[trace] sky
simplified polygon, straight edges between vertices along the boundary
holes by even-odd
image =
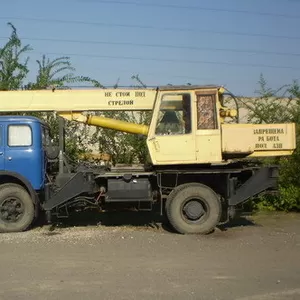
[[[270,86],[275,89],[300,78],[300,0],[212,0],[208,1],[182,0],[72,0],[14,0],[6,1],[2,0],[0,14],[0,48],[4,45],[12,31],[6,22],[11,22],[17,29],[18,34],[24,45],[29,44],[33,49],[28,54],[30,58],[29,65],[31,71],[27,80],[34,80],[37,69],[36,60],[41,58],[44,53],[51,59],[67,55],[76,69],[76,74],[94,78],[106,86],[113,86],[117,81],[121,87],[136,84],[130,77],[138,74],[141,80],[150,87],[169,84],[210,84],[223,85],[236,95],[252,96],[259,87],[258,82],[262,73]]]

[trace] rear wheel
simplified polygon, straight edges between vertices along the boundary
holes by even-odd
[[[26,230],[32,223],[34,219],[35,215],[35,210],[33,202],[30,196],[26,190],[22,186],[15,184],[4,184],[0,186],[0,232],[18,232]]]
[[[197,183],[191,183],[189,184],[185,184],[178,187],[170,194],[166,202],[166,211],[169,221],[174,229],[178,232],[184,234],[206,234],[212,231],[219,223],[222,211],[221,204],[219,199],[215,192],[205,185]]]

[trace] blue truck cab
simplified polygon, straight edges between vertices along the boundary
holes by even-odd
[[[51,144],[48,125],[38,118],[30,116],[0,116],[0,231],[19,231],[27,228],[36,215],[38,204],[38,193],[44,190],[46,178],[47,158],[46,149],[50,142]]]
[[[35,191],[43,190],[44,186],[46,173],[45,171],[46,165],[45,148],[47,143],[46,138],[47,136],[48,126],[39,119],[34,117],[20,116],[0,116],[0,172],[3,174],[11,174],[27,181]]]

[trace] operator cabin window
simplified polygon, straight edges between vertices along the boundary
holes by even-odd
[[[217,129],[218,127],[217,123],[216,110],[216,99],[214,94],[209,95],[207,94],[199,94],[201,93],[197,94],[197,129],[199,130],[208,129],[206,130],[213,129]]]
[[[8,146],[12,146],[10,147],[17,146],[31,146],[32,144],[32,133],[31,128],[27,125],[10,125],[8,128]]]
[[[191,133],[191,99],[190,94],[165,94],[162,98],[156,129],[156,135],[176,135],[187,134]]]

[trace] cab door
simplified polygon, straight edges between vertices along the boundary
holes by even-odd
[[[200,91],[196,92],[196,111],[197,115],[196,122],[197,126],[195,132],[196,143],[196,147],[197,163],[218,163],[222,161],[221,144],[221,139],[220,122],[219,115],[217,109],[217,99],[218,95],[216,90],[208,90],[204,91]]]
[[[163,165],[183,163],[192,163],[196,162],[195,142],[195,136],[193,132],[192,111],[193,99],[191,94],[187,91],[178,92],[166,91],[158,94],[157,102],[156,102],[150,127],[147,143],[152,162],[157,165]]]
[[[36,151],[36,146],[34,142],[33,129],[33,123],[13,123],[7,125],[7,136],[5,146],[5,167],[6,171],[14,172],[19,174],[24,177],[30,182],[34,189],[39,190],[41,183],[40,177],[41,163],[39,158],[40,156],[38,151]]]

